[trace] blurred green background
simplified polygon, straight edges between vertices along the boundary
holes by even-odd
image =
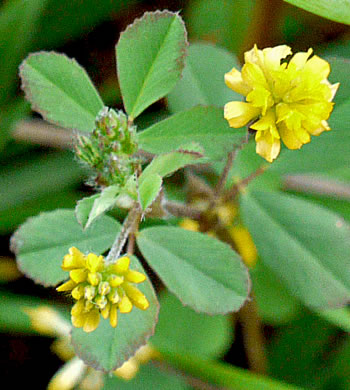
[[[28,321],[20,315],[19,305],[36,303],[38,298],[60,300],[53,289],[44,289],[15,273],[13,255],[9,250],[9,239],[14,230],[29,217],[46,210],[74,207],[77,200],[92,191],[84,184],[85,173],[69,149],[69,132],[49,126],[37,115],[32,113],[29,105],[24,99],[18,76],[18,65],[31,52],[41,50],[54,50],[75,58],[87,71],[97,87],[105,103],[112,107],[121,108],[122,104],[117,80],[114,48],[120,33],[135,19],[147,11],[166,9],[179,12],[185,21],[190,42],[206,41],[227,49],[242,59],[242,54],[256,42],[259,48],[281,44],[289,44],[294,52],[312,47],[317,54],[350,58],[350,27],[314,15],[279,0],[192,0],[188,1],[88,0],[0,0],[0,232],[1,236],[0,275],[2,307],[0,311],[0,338],[3,346],[0,358],[1,372],[10,378],[12,388],[20,388],[23,379],[30,378],[36,389],[44,388],[61,364],[59,358],[52,354],[49,347],[52,340],[28,333]],[[350,340],[347,333],[350,329],[348,312],[330,319],[306,310],[280,286],[278,280],[265,280],[263,271],[259,267],[252,273],[260,314],[263,320],[270,376],[307,388],[332,389],[350,389]],[[231,328],[224,324],[225,334],[214,351],[196,350],[202,356],[210,355],[242,367],[248,367],[239,326],[233,341],[233,319],[230,319]],[[349,198],[333,199],[328,197],[304,195],[313,201],[326,205],[340,213],[345,219],[350,220]],[[147,110],[140,118],[138,124],[141,128],[168,115],[167,101],[163,99]],[[337,172],[345,185],[350,186],[349,166]],[[177,337],[184,339],[187,331],[185,326]],[[162,388],[176,388],[165,380]],[[164,332],[172,325],[164,320]],[[147,388],[135,384],[128,388]]]

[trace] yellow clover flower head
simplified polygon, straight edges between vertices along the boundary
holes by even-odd
[[[118,311],[121,313],[130,313],[134,305],[141,310],[146,310],[149,306],[149,302],[143,293],[132,284],[140,283],[146,280],[146,276],[140,272],[129,269],[130,262],[130,258],[126,256],[119,258],[116,263],[107,265],[104,260],[104,256],[98,256],[92,253],[85,255],[73,246],[63,260],[62,269],[70,272],[70,279],[66,282],[58,287],[57,291],[65,292],[69,291],[76,302],[71,310],[72,322],[75,327],[82,327],[85,332],[92,332],[98,327],[100,319],[100,314],[105,319],[109,318],[110,324],[113,328],[117,326],[118,318]]]
[[[330,130],[327,121],[333,108],[332,100],[340,83],[332,85],[327,79],[330,72],[330,66],[328,62],[315,55],[311,57],[312,49],[305,52],[296,53],[290,60],[288,64],[280,61],[292,54],[291,48],[285,45],[259,50],[256,45],[252,49],[244,54],[245,63],[240,73],[236,68],[225,74],[225,81],[227,86],[236,92],[245,96],[245,102],[232,101],[226,104],[224,110],[224,115],[231,127],[239,128],[254,120],[250,128],[256,131],[256,152],[270,162],[277,158],[280,151],[280,138],[289,149],[299,149],[311,139],[310,135],[318,136],[324,131]]]

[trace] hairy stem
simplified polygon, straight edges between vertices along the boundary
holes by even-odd
[[[235,198],[239,191],[241,190],[257,177],[264,173],[268,166],[264,165],[262,166],[261,166],[247,177],[242,180],[234,185],[225,195],[225,201]]]
[[[121,232],[117,237],[111,248],[105,261],[107,265],[115,262],[118,258],[130,234],[130,233],[134,233],[135,226],[137,226],[141,217],[141,211],[136,204],[129,212],[128,216],[124,221]]]
[[[218,182],[215,188],[215,198],[218,199],[221,195],[225,188],[225,185],[228,178],[229,173],[232,167],[234,161],[239,151],[240,150],[241,150],[244,145],[248,143],[249,139],[249,132],[247,132],[246,136],[242,138],[238,145],[234,145],[234,146],[232,151],[228,153],[227,160],[227,161],[223,170],[221,174]]]
[[[163,208],[169,213],[177,217],[187,217],[192,219],[199,220],[201,216],[201,211],[191,206],[183,204],[178,202],[174,202],[166,200],[165,199],[162,203]]]
[[[228,153],[227,161],[225,166],[220,177],[215,189],[215,195],[217,199],[221,194],[224,189],[229,173],[231,169],[236,156],[239,149],[236,146],[232,151]]]

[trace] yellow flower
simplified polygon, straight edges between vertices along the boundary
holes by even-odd
[[[100,319],[100,314],[105,319],[109,318],[110,324],[113,328],[117,326],[118,318],[118,309],[120,313],[129,313],[134,306],[142,310],[146,310],[149,306],[149,302],[143,293],[134,286],[133,283],[140,283],[146,280],[146,276],[139,272],[129,269],[130,262],[130,258],[126,256],[119,258],[116,263],[107,265],[105,264],[103,256],[98,256],[92,253],[84,255],[76,248],[72,247],[64,258],[62,266],[62,269],[70,272],[70,280],[58,287],[56,291],[69,291],[76,302],[71,310],[72,322],[75,327],[82,327],[85,332],[92,332],[98,327]]]
[[[70,331],[70,326],[64,318],[54,309],[46,305],[35,307],[26,307],[22,310],[30,317],[31,325],[38,333],[49,336],[56,336],[65,337],[69,335]]]
[[[288,64],[280,61],[292,54],[291,49],[285,45],[259,50],[255,44],[253,49],[245,53],[245,63],[240,73],[236,68],[225,74],[226,85],[236,92],[245,96],[246,102],[233,101],[226,104],[224,110],[224,115],[231,127],[239,128],[253,121],[249,128],[256,130],[256,152],[271,163],[280,153],[280,138],[289,149],[298,149],[311,140],[310,135],[318,136],[324,131],[330,130],[327,121],[333,108],[332,100],[340,83],[332,85],[327,79],[330,72],[330,66],[328,62],[315,55],[311,57],[312,49],[305,52],[296,53],[290,60]]]
[[[150,360],[160,355],[159,352],[154,349],[150,344],[146,344],[138,349],[133,357],[128,360],[120,367],[114,371],[115,375],[126,380],[130,380],[135,377],[138,371],[141,364],[146,364]]]
[[[252,238],[248,230],[242,225],[238,224],[233,226],[229,228],[229,233],[236,247],[238,252],[241,256],[245,264],[249,267],[254,267],[256,263],[257,259],[257,250],[254,243]]]
[[[75,357],[64,365],[52,378],[48,386],[48,390],[71,390],[79,383],[83,376],[87,368],[83,361],[76,357]]]
[[[184,218],[179,224],[180,227],[186,230],[193,231],[199,231],[199,222],[189,218]]]

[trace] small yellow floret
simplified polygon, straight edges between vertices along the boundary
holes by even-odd
[[[311,57],[312,49],[305,52],[296,53],[290,60],[288,64],[280,61],[292,54],[291,49],[285,45],[259,50],[255,44],[253,49],[245,53],[245,63],[240,73],[235,67],[225,75],[225,82],[228,87],[247,98],[245,102],[234,101],[226,104],[224,110],[224,117],[228,120],[230,127],[239,128],[250,123],[250,128],[256,131],[256,152],[270,162],[277,158],[280,151],[280,139],[290,149],[298,149],[311,140],[311,135],[318,136],[324,131],[330,130],[327,121],[333,109],[332,101],[338,88],[339,84],[331,84],[328,80],[330,69],[329,63],[315,55]]]
[[[151,345],[147,344],[137,350],[134,356],[127,361],[119,368],[114,371],[115,375],[126,380],[130,380],[134,378],[139,369],[140,364],[145,364],[155,357],[159,356],[159,352],[154,349]]]
[[[230,232],[231,237],[235,244],[240,255],[241,255],[244,262],[248,267],[252,267],[256,264],[257,258],[257,251],[255,245],[251,236],[248,230],[244,226],[238,225],[239,226],[234,226],[229,229],[229,234]]]
[[[83,376],[87,368],[83,361],[76,357],[71,360],[64,365],[54,376],[51,380],[48,386],[48,390],[72,390],[79,383]]]
[[[70,327],[68,322],[54,309],[48,306],[44,305],[33,308],[24,308],[25,313],[29,315],[31,322],[31,326],[38,332],[45,335],[52,336],[67,336],[70,331]]]
[[[131,283],[141,283],[146,280],[146,276],[138,271],[129,269],[130,263],[130,258],[126,256],[119,258],[115,264],[106,265],[103,256],[98,256],[91,253],[85,256],[77,248],[71,248],[68,255],[64,257],[62,268],[70,272],[70,280],[57,288],[58,291],[70,291],[72,296],[76,301],[71,311],[72,324],[76,327],[82,327],[85,332],[92,332],[98,327],[100,320],[100,316],[109,320],[112,327],[116,327],[118,320],[118,310],[122,313],[130,313],[134,305],[141,310],[146,310],[149,306],[149,302],[143,293]]]
[[[199,231],[199,226],[200,228],[199,222],[191,219],[189,218],[185,218],[180,222],[179,226],[184,229],[186,230],[193,231]]]

